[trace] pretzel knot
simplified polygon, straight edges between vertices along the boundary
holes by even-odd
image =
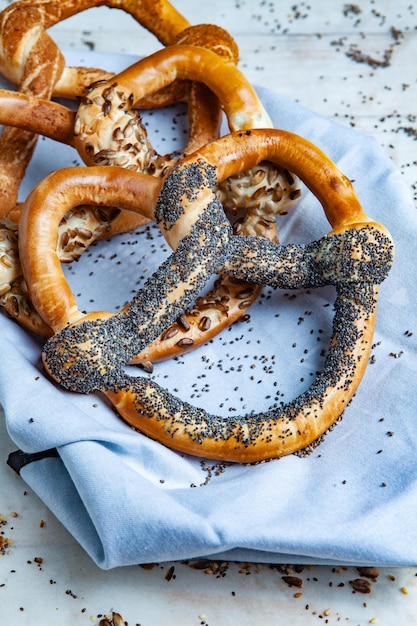
[[[387,230],[364,213],[350,182],[318,148],[298,136],[279,130],[255,130],[233,133],[208,145],[179,163],[165,179],[159,194],[155,215],[162,232],[174,251],[120,314],[89,314],[66,327],[46,342],[43,357],[46,370],[67,389],[83,393],[98,390],[106,395],[129,424],[172,448],[191,454],[230,461],[251,462],[277,457],[300,450],[314,443],[339,417],[357,389],[366,367],[374,330],[379,284],[386,277],[393,260],[393,243]],[[229,418],[212,415],[181,400],[146,378],[127,376],[122,367],[148,343],[187,306],[212,273],[224,271],[237,278],[287,289],[314,288],[334,284],[336,292],[333,332],[323,369],[308,390],[290,402],[264,412]],[[332,227],[331,231],[320,239],[305,245],[282,245],[262,239],[234,236],[213,188],[225,177],[265,159],[295,172],[318,198]],[[126,176],[139,176],[133,172],[126,172]]]

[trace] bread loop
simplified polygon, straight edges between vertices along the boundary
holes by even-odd
[[[208,87],[202,82],[194,82],[178,79],[156,92],[147,94],[135,104],[138,109],[162,107],[181,101],[187,103],[188,110],[189,139],[185,152],[193,152],[201,146],[212,141],[219,136],[221,121],[221,106],[218,99]],[[179,33],[169,45],[182,45],[203,47],[213,52],[226,61],[237,65],[239,58],[239,52],[237,44],[227,31],[215,24],[199,24],[188,27]]]
[[[180,33],[190,26],[189,21],[178,12],[168,0],[97,0],[18,0],[5,8],[0,14],[0,72],[13,83],[24,91],[42,97],[39,87],[32,87],[36,81],[52,95],[71,97],[79,95],[85,86],[96,80],[109,78],[111,73],[103,69],[66,66],[64,58],[58,47],[46,31],[54,25],[79,13],[95,7],[105,6],[109,8],[120,9],[129,14],[164,45],[170,45]],[[54,67],[48,67],[55,57]],[[48,77],[54,75],[53,83]]]
[[[268,129],[233,133],[208,145],[179,163],[166,178],[159,195],[155,216],[164,235],[174,251],[125,308],[118,314],[101,313],[75,314],[72,322],[45,343],[43,357],[45,368],[64,388],[81,393],[102,392],[128,424],[171,448],[190,454],[235,462],[252,462],[283,456],[311,445],[334,424],[351,399],[361,380],[367,364],[375,324],[379,282],[384,280],[393,260],[393,243],[387,230],[365,214],[348,178],[314,145],[292,133]],[[147,378],[127,376],[124,365],[184,311],[212,273],[227,270],[233,277],[287,288],[314,288],[330,284],[335,285],[337,293],[332,337],[323,369],[309,389],[289,403],[268,411],[229,418],[212,415],[181,400]],[[305,245],[278,245],[263,239],[234,236],[214,191],[216,184],[227,176],[251,167],[266,159],[299,175],[320,202],[332,228],[322,239]],[[32,281],[43,307],[52,299],[55,283],[45,278],[45,273],[37,272]],[[39,199],[35,190],[22,217],[24,226],[24,246],[30,241],[32,215]],[[123,186],[142,184],[144,176],[120,169],[125,178]],[[148,194],[159,193],[158,182],[139,197],[144,210],[152,204]],[[39,252],[34,248],[25,259],[26,270],[30,268],[29,258]]]
[[[224,108],[231,128],[241,124],[245,128],[255,124],[272,125],[254,90],[229,57],[225,60],[212,51],[194,46],[180,45],[166,48],[138,62],[112,79],[89,87],[76,114],[61,105],[9,92],[0,92],[0,122],[14,110],[15,123],[30,128],[75,147],[88,165],[113,165],[158,176],[175,163],[174,157],[157,155],[150,142],[139,115],[133,107],[144,97],[180,79],[195,81],[210,88]],[[215,289],[195,303],[169,331],[165,332],[138,357],[142,363],[154,362],[195,348],[247,313],[249,307],[260,293],[261,286],[248,285],[223,277],[216,285]],[[236,223],[236,232],[241,235],[257,235],[276,241],[275,214],[287,212],[300,195],[298,180],[287,171],[265,162],[236,178],[223,181],[217,190],[221,199],[234,212],[245,208],[244,218]],[[89,223],[74,225],[74,220],[68,220],[59,239],[61,249],[60,258],[70,260],[64,252],[68,245],[62,245],[67,230],[92,233],[89,238],[81,237],[81,247],[71,251],[72,257],[99,236],[109,234],[109,224],[113,233],[127,229],[126,224],[136,224],[144,218],[133,213],[122,212],[118,215],[112,209],[112,218],[92,228]],[[50,330],[35,313],[27,299],[25,288],[20,303],[15,289],[13,295],[13,306],[7,309],[41,336],[49,336]],[[94,222],[98,208],[84,211],[90,222]],[[241,293],[246,293],[246,307],[242,306]],[[69,243],[69,247],[80,239],[74,236]],[[89,203],[86,194],[82,204]],[[43,315],[43,321],[49,324],[49,320]],[[67,206],[73,212],[75,205]],[[55,320],[50,326],[55,330]],[[5,294],[0,301],[8,299]],[[51,232],[57,233],[54,225]],[[191,29],[192,34],[200,31]],[[196,135],[191,142],[196,143]]]
[[[238,59],[238,48],[232,37],[222,28],[210,25],[190,26],[189,22],[166,0],[159,2],[143,0],[18,0],[0,12],[0,72],[19,88],[19,92],[49,100],[52,95],[73,98],[81,95],[83,88],[95,81],[109,79],[113,74],[102,69],[66,66],[64,56],[46,30],[61,21],[93,7],[104,6],[121,9],[130,14],[165,45],[169,45],[179,40],[193,44],[206,45],[236,64]],[[220,124],[220,108],[208,89],[199,85],[191,85],[177,82],[169,86],[169,90],[148,97],[140,106],[145,107],[165,106],[180,101],[188,101],[190,132],[190,151],[217,137]],[[36,134],[30,130],[7,125],[0,137],[0,189],[2,196],[0,219],[8,214],[16,203],[20,184],[34,151],[37,139]]]
[[[89,8],[100,6],[122,9],[127,12],[165,44],[171,43],[178,34],[189,26],[189,22],[166,0],[155,2],[148,0],[18,0],[5,8],[0,14],[0,72],[19,88],[20,92],[46,99],[51,98],[52,94],[73,97],[80,94],[83,87],[96,80],[108,78],[111,74],[100,69],[76,67],[72,68],[66,66],[64,57],[58,47],[46,31],[57,23]],[[0,218],[6,216],[16,203],[20,184],[33,153],[37,139],[35,133],[9,126],[4,128],[0,140],[0,185],[2,200],[0,208]]]
[[[230,130],[272,127],[271,121],[256,93],[244,76],[234,65],[220,57],[214,52],[203,47],[184,45],[174,45],[157,51],[127,68],[109,81],[94,83],[84,90],[84,98],[79,107],[75,119],[73,144],[87,165],[113,164],[155,175],[161,174],[166,167],[173,164],[172,159],[158,155],[149,143],[146,131],[135,108],[144,97],[157,92],[179,80],[189,80],[206,85],[218,98],[226,114]]]

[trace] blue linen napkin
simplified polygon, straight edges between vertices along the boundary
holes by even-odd
[[[201,557],[263,562],[372,565],[417,565],[417,466],[414,459],[417,442],[415,381],[417,368],[414,279],[416,263],[413,253],[417,232],[417,216],[409,193],[398,170],[375,140],[291,102],[270,89],[257,90],[276,127],[300,134],[322,148],[352,180],[366,213],[388,227],[396,243],[396,260],[387,280],[381,285],[378,318],[371,360],[361,385],[341,421],[308,457],[293,456],[254,465],[221,463],[177,453],[130,429],[100,396],[68,393],[45,377],[40,360],[42,341],[26,332],[4,315],[0,315],[0,396],[10,436],[22,452],[13,461],[23,463],[19,473],[101,568]],[[320,366],[331,333],[333,290],[329,288],[295,293],[265,288],[262,296],[250,310],[250,319],[236,324],[195,352],[157,365],[150,377],[191,403],[225,415],[258,411],[294,397],[309,385]],[[113,310],[124,303],[169,253],[155,225],[93,245],[81,259],[65,270],[81,305],[90,310]],[[278,223],[282,243],[312,241],[330,230],[318,201],[304,188],[301,203]],[[151,138],[162,153],[180,147],[187,124],[184,107],[144,113]],[[74,151],[41,138],[22,188],[22,199],[49,171],[79,162]],[[118,70],[133,62],[131,57],[88,54],[88,64]],[[67,57],[72,64],[80,62],[73,53]]]

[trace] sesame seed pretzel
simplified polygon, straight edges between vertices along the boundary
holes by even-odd
[[[76,114],[62,106],[49,101],[42,101],[19,94],[0,92],[0,121],[14,109],[16,124],[36,126],[37,131],[75,147],[88,165],[118,166],[159,177],[176,162],[172,157],[162,157],[153,149],[135,106],[142,98],[182,79],[194,81],[208,87],[223,106],[231,129],[257,126],[272,126],[269,118],[253,89],[240,71],[231,62],[204,48],[180,44],[163,49],[136,63],[108,81],[99,81],[88,88]],[[137,360],[148,367],[154,362],[195,348],[244,315],[260,293],[261,287],[222,277],[209,294],[200,298],[150,345]],[[234,226],[239,235],[254,235],[276,240],[276,213],[286,213],[300,195],[298,180],[288,172],[265,162],[242,175],[219,183],[218,195],[233,213],[245,208],[245,216]],[[9,311],[44,337],[49,336],[50,331],[35,314],[27,297],[26,287],[19,281],[17,289],[10,294]],[[94,230],[88,226],[74,226],[72,219],[61,230],[59,242],[61,248],[67,248],[68,225],[77,233],[82,249],[94,240]],[[114,233],[119,220],[130,221],[123,211],[111,224]],[[20,307],[17,298],[23,288],[24,302]],[[54,331],[56,322],[51,323],[43,315],[43,319]],[[7,284],[6,277],[2,280],[0,271],[0,284]],[[56,234],[56,229],[51,223],[51,232]],[[99,209],[91,210],[94,218]],[[82,204],[88,203],[86,193]],[[76,204],[66,208],[73,211]],[[99,236],[104,230],[100,224]],[[26,310],[32,315],[25,315]]]
[[[74,303],[67,325],[45,343],[43,354],[44,366],[51,376],[65,388],[79,393],[102,392],[128,424],[169,447],[190,454],[235,462],[253,462],[289,454],[309,446],[333,425],[350,401],[364,374],[370,351],[375,323],[379,284],[386,277],[393,259],[393,244],[388,231],[365,214],[350,182],[329,158],[311,143],[292,133],[268,129],[233,133],[205,146],[198,152],[184,159],[166,176],[161,189],[157,181],[151,187],[143,175],[122,170],[124,188],[135,196],[132,209],[147,213],[159,193],[155,216],[164,236],[174,251],[120,314],[100,312],[81,314]],[[334,284],[337,293],[332,337],[323,369],[309,389],[289,403],[261,413],[227,418],[210,414],[181,400],[147,378],[130,376],[123,370],[126,363],[184,311],[212,273],[227,270],[233,277],[288,289],[311,288]],[[214,190],[217,183],[232,174],[250,168],[266,159],[297,174],[321,203],[332,230],[327,235],[309,244],[283,246],[264,239],[234,235]],[[60,304],[49,310],[54,284],[53,251],[47,245],[26,247],[25,265],[40,304],[51,316]],[[24,211],[21,246],[31,242],[36,205],[46,195],[34,190]],[[121,181],[108,181],[103,194],[113,198]]]

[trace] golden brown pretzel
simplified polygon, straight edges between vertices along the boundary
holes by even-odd
[[[0,218],[8,215],[15,206],[20,183],[35,146],[37,133],[68,144],[72,144],[74,127],[74,115],[72,111],[56,104],[49,104],[47,100],[51,94],[56,81],[57,63],[53,62],[55,58],[62,58],[60,51],[42,28],[49,26],[73,12],[84,10],[98,3],[91,0],[75,3],[44,2],[39,6],[33,6],[25,0],[21,0],[0,14],[3,36],[0,40],[7,52],[3,51],[3,59],[6,69],[5,73],[13,80],[20,81],[21,92],[0,91],[0,123],[6,125],[0,138],[0,185]],[[203,83],[191,83],[187,81],[174,81],[169,84],[170,92],[149,93],[136,105],[149,107],[162,106],[181,101],[188,102],[189,139],[186,151],[190,152],[219,136],[221,120],[221,108],[217,98]],[[176,24],[172,33],[184,43],[204,45],[235,65],[238,60],[238,48],[232,37],[223,29],[214,25],[196,25],[181,32]],[[20,44],[34,29],[42,43],[43,59],[37,59],[49,69],[40,75],[42,80],[32,81],[30,90],[21,74],[26,62],[34,73],[32,57],[24,45],[25,55],[19,54],[9,40],[13,36],[7,31],[12,31],[14,39]],[[165,3],[161,3],[145,17],[142,12],[148,7],[146,1],[135,4],[126,2],[138,20],[142,19],[148,27],[155,17],[155,33],[164,28],[162,40],[167,42],[166,27],[159,25],[159,19],[167,20]],[[111,227],[113,233],[130,230],[142,224],[142,220],[132,214],[118,216]],[[71,68],[83,75],[83,80],[78,82],[73,92],[68,91],[67,95],[80,95],[85,86],[84,80],[95,78],[105,81],[109,74],[100,70],[85,71],[81,68]],[[138,122],[141,134],[147,134],[142,124]],[[114,2],[114,6],[121,6],[122,2]],[[13,121],[13,127],[6,126]],[[171,21],[175,17],[169,13]],[[14,27],[17,20],[18,28]]]
[[[166,167],[167,158],[158,156],[147,139],[147,133],[134,107],[146,97],[155,93],[181,79],[203,83],[217,96],[227,116],[230,130],[263,127],[271,127],[271,122],[256,93],[244,76],[235,66],[212,51],[198,46],[184,45],[175,45],[158,51],[139,61],[109,80],[101,80],[84,89],[84,96],[76,114],[58,103],[6,90],[0,90],[0,122],[4,123],[13,118],[13,122],[17,127],[41,132],[45,136],[74,146],[87,165],[113,164],[153,173]]]
[[[0,12],[0,72],[19,87],[20,92],[48,99],[53,95],[72,97],[80,96],[83,88],[95,81],[109,78],[112,74],[102,69],[66,66],[63,55],[46,31],[53,25],[78,13],[93,7],[104,6],[121,9],[129,13],[165,45],[180,41],[184,43],[204,45],[237,64],[238,59],[238,49],[233,39],[225,30],[213,25],[190,26],[188,21],[166,0],[159,1],[147,0],[18,0]],[[183,100],[188,102],[191,150],[217,137],[220,124],[220,109],[215,99],[206,87],[199,85],[181,84],[177,82],[161,93],[149,96],[139,106],[146,107],[164,106]],[[0,138],[0,218],[5,216],[15,205],[20,184],[36,144],[36,134],[14,127],[5,127]]]
[[[49,65],[55,56],[55,66],[51,71],[57,76],[52,85],[53,93],[57,95],[72,97],[79,95],[83,87],[96,80],[109,77],[110,73],[97,68],[67,67],[62,54],[46,31],[59,22],[79,13],[94,7],[104,6],[123,10],[131,15],[139,23],[156,36],[162,44],[167,45],[173,43],[178,35],[191,24],[182,16],[168,0],[83,0],[17,0],[4,9],[0,14],[0,72],[13,83],[23,87],[25,92],[41,95],[38,88],[32,89],[31,85],[36,81],[41,81],[49,91],[52,87],[48,78]]]
[[[0,14],[0,72],[12,82],[16,84],[21,92],[49,99],[53,93],[72,96],[79,94],[82,88],[95,80],[108,78],[110,74],[101,70],[89,68],[68,68],[61,52],[46,31],[50,27],[61,21],[87,9],[98,6],[105,6],[122,9],[132,14],[134,18],[157,36],[162,43],[168,44],[182,31],[189,26],[189,22],[179,14],[173,6],[166,0],[155,2],[151,0],[19,0],[6,7]],[[0,137],[0,218],[6,216],[16,203],[20,184],[35,147],[37,138],[34,133],[13,127],[5,127]]]
[[[28,96],[26,100],[2,90],[0,118],[2,124],[6,125],[0,138],[0,218],[8,214],[15,206],[20,184],[36,144],[36,133],[50,136],[65,143],[71,143],[73,132],[73,114],[62,107],[51,108],[29,96],[36,96],[44,100],[50,97],[57,79],[57,72],[62,70],[62,54],[41,26],[46,27],[70,15],[70,9],[86,10],[88,2],[84,1],[75,6],[74,0],[68,6],[49,2],[34,7],[25,0],[20,0],[0,14],[3,50],[0,60],[4,61],[5,73],[19,84],[21,92]],[[169,91],[163,90],[159,93],[149,93],[136,106],[143,107],[165,106],[177,102],[184,101],[188,102],[189,140],[186,150],[190,152],[218,137],[221,123],[221,108],[217,98],[203,83],[191,83],[187,81],[175,81],[168,85]],[[214,25],[200,25],[189,27],[179,35],[176,24],[172,31],[182,43],[205,46],[234,64],[238,62],[238,48],[232,37],[223,29]],[[86,70],[82,68],[70,68],[79,77],[72,92],[69,88],[66,95],[72,96],[81,95],[83,89],[95,79],[104,80],[112,75],[100,70]],[[141,221],[135,222],[133,215],[126,216],[121,215],[112,226],[114,233],[141,225]],[[146,25],[150,26],[151,16],[159,18],[164,10],[163,3],[144,19],[142,2],[139,6],[128,4],[139,21],[142,17]],[[32,59],[36,52],[33,39],[41,41],[42,58]],[[31,37],[31,47],[21,44],[34,29],[37,33],[38,39]],[[37,78],[29,82],[26,73]],[[46,67],[46,71],[39,71],[39,64]],[[9,41],[12,36],[8,31],[12,30],[14,46]],[[22,46],[25,52],[18,54]],[[12,121],[13,127],[7,126]]]
[[[270,121],[255,92],[242,74],[232,63],[221,58],[214,52],[198,47],[182,45],[166,48],[138,62],[109,81],[102,81],[89,87],[76,115],[58,104],[4,91],[0,93],[0,123],[3,110],[7,119],[12,107],[15,112],[15,124],[31,126],[44,134],[74,146],[88,165],[117,165],[155,175],[159,175],[174,162],[171,157],[162,157],[152,148],[138,114],[133,108],[143,97],[175,82],[177,78],[196,81],[209,86],[224,107],[230,126],[247,128],[256,125],[270,126]],[[237,284],[226,278],[217,284],[216,290],[195,305],[182,319],[148,347],[140,360],[153,361],[186,351],[197,346],[243,315],[259,294],[261,286]],[[276,240],[275,213],[287,211],[299,195],[298,181],[287,172],[263,163],[245,179],[229,180],[219,187],[220,197],[233,209],[246,208],[244,221],[237,224],[237,231],[244,236],[254,234]],[[30,305],[26,304],[33,316],[32,327],[39,335],[41,327],[40,320],[34,318]],[[13,293],[12,312],[21,310],[22,322],[25,307],[17,308],[17,293]],[[116,231],[120,219],[126,220],[125,212],[112,221],[112,231]],[[74,126],[76,133],[74,138],[71,130]]]
[[[129,161],[122,166],[151,173],[163,170],[166,165],[166,158],[161,161],[146,141],[146,133],[135,116],[133,109],[142,98],[149,94],[155,93],[178,79],[184,79],[203,83],[217,96],[224,109],[231,130],[251,128],[267,128],[272,126],[270,119],[254,90],[241,72],[231,63],[226,61],[211,50],[197,46],[173,45],[158,51],[130,66],[109,81],[100,81],[85,89],[85,97],[78,109],[74,125],[75,135],[73,143],[86,164],[95,165],[110,161],[116,165],[121,156]]]
[[[74,301],[66,304],[69,324],[46,342],[43,355],[44,365],[51,376],[67,389],[82,393],[100,391],[110,400],[124,420],[142,432],[170,447],[191,454],[230,461],[251,462],[277,457],[305,448],[330,428],[344,410],[359,385],[367,364],[375,323],[379,284],[386,276],[393,260],[393,245],[389,232],[365,214],[348,178],[314,145],[291,133],[268,129],[233,133],[210,144],[179,163],[165,179],[156,207],[156,220],[174,251],[121,313],[80,313]],[[317,288],[328,284],[335,285],[337,293],[332,337],[323,369],[309,389],[291,402],[262,413],[228,418],[212,415],[177,398],[152,381],[126,375],[124,365],[179,316],[190,303],[212,273],[227,270],[233,277],[293,289]],[[278,245],[261,238],[237,237],[232,232],[214,190],[216,184],[231,174],[250,168],[265,159],[294,171],[318,198],[332,227],[328,235],[307,245]],[[40,235],[39,206],[48,201],[48,185],[42,183],[30,196],[22,216],[21,252],[24,269],[39,309],[63,326],[61,303],[54,297],[54,287],[60,272],[52,243]],[[150,187],[143,175],[119,169],[124,186],[137,197],[132,208],[148,214],[160,189],[158,181]],[[104,202],[108,193],[115,202],[121,180],[105,183]]]

